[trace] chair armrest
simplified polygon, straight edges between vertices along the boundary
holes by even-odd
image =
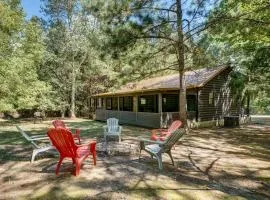
[[[108,132],[108,126],[106,125],[104,125],[103,128],[105,132]]]
[[[119,134],[121,134],[122,128],[122,126],[119,126]]]
[[[80,135],[80,129],[75,129],[75,135]]]
[[[86,144],[78,145],[76,146],[79,148],[86,146],[89,146],[90,150],[91,153],[95,153],[96,152],[95,147],[96,149],[96,141],[94,140]]]
[[[33,135],[29,137],[32,138],[40,138],[47,137],[49,136],[43,135]]]
[[[151,143],[156,144],[162,145],[165,143],[161,141],[156,141],[144,138],[139,138],[141,137],[137,138],[138,141],[143,142]]]
[[[94,143],[96,143],[96,140],[93,140],[85,144],[76,145],[77,147],[81,147],[88,146]]]
[[[157,131],[158,132],[163,131],[167,131],[169,129],[153,129],[150,131]]]
[[[156,134],[157,133],[161,134],[161,132],[164,132],[168,130],[166,129],[152,129],[151,132],[152,134]]]
[[[32,141],[45,140],[50,140],[49,137],[43,136],[45,137],[37,137],[31,138]]]

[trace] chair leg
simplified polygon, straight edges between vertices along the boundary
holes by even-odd
[[[171,151],[167,152],[168,156],[169,155],[173,165],[174,167],[174,161],[172,156]]]
[[[78,138],[79,144],[81,144],[81,141],[79,135]]]
[[[93,154],[93,157],[94,165],[96,165],[96,151],[95,151],[91,154]]]
[[[60,167],[62,162],[64,158],[65,157],[61,157],[61,155],[57,165],[56,171],[56,175],[60,174],[59,173]]]
[[[156,156],[158,161],[158,165],[160,170],[163,170],[162,157],[162,155],[160,154]]]
[[[79,175],[80,171],[81,164],[76,158],[76,163],[75,176]]]
[[[139,154],[139,162],[141,158],[141,153],[142,149],[140,147]]]
[[[75,158],[72,158],[72,161],[74,165],[75,163]]]
[[[33,163],[36,155],[39,153],[36,149],[34,149],[32,154],[31,163]]]
[[[119,134],[119,144],[121,142],[121,138]]]

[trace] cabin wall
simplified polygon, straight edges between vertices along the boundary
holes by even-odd
[[[231,70],[227,69],[210,81],[203,87],[198,91],[199,96],[198,101],[198,121],[206,121],[219,120],[223,119],[224,116],[231,115],[237,115],[240,113],[237,108],[238,102],[233,101],[233,95],[230,90],[229,85],[229,81],[228,77]]]
[[[124,124],[136,125],[139,126],[153,128],[159,128],[160,126],[160,114],[158,113],[141,112],[123,111],[116,111],[108,110],[97,108],[95,114],[96,112],[96,116],[95,119],[101,121],[105,121],[109,118],[113,118],[112,117],[119,119],[119,123]]]

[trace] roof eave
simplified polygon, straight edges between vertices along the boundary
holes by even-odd
[[[103,93],[95,95],[92,96],[95,97],[99,97],[110,96],[123,95],[128,94],[143,93],[147,92],[164,91],[168,91],[179,90],[179,88],[157,88],[155,89],[149,89],[133,90],[125,92],[117,92]],[[189,86],[188,85],[186,89],[194,89],[203,87],[217,76],[222,72],[230,67],[229,65],[225,65],[225,66],[221,68],[221,69],[216,72],[205,81],[205,82],[198,85],[193,85]]]

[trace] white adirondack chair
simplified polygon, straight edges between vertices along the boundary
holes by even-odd
[[[119,138],[119,142],[121,142],[121,132],[122,128],[123,127],[119,126],[118,122],[119,120],[115,118],[110,118],[108,119],[107,120],[107,125],[106,125],[102,128],[104,128],[104,138],[106,143],[107,141],[107,136],[118,136]]]
[[[140,152],[139,159],[140,159],[142,149],[143,150],[150,154],[152,158],[154,157],[157,159],[159,168],[161,171],[163,168],[162,159],[162,155],[163,153],[167,153],[170,157],[173,165],[174,165],[174,161],[172,156],[171,151],[172,148],[176,143],[185,133],[185,129],[181,128],[176,130],[164,141],[155,141],[139,137],[138,139],[140,142]]]
[[[31,159],[31,163],[33,163],[36,155],[42,152],[44,152],[49,150],[56,149],[48,142],[50,142],[49,137],[44,135],[40,135],[30,136],[27,134],[25,132],[22,128],[16,125],[16,127],[21,134],[22,134],[25,139],[31,143],[34,149],[32,155]],[[44,141],[48,143],[49,144],[44,145],[40,145],[36,142],[41,142]]]

